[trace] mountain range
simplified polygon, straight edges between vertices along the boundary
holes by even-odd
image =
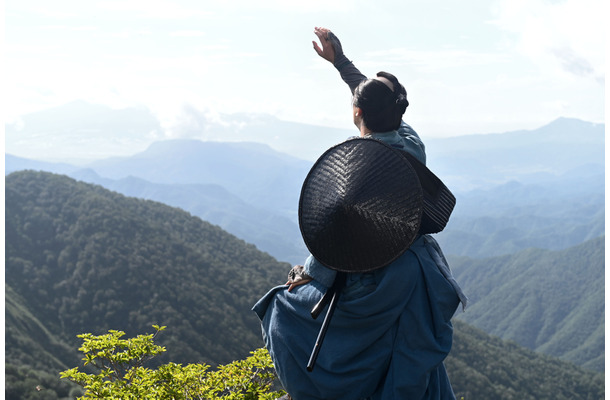
[[[460,193],[477,188],[484,189],[508,182],[517,181],[526,184],[533,184],[554,182],[559,185],[569,178],[571,186],[575,180],[577,187],[580,179],[587,179],[603,174],[605,161],[604,149],[605,137],[605,125],[568,118],[559,118],[539,128],[532,130],[523,130],[490,134],[469,135],[439,139],[435,138],[425,139],[430,167],[454,190]]]
[[[168,331],[160,338],[168,350],[167,357],[157,361],[224,363],[242,357],[262,344],[259,325],[249,307],[275,284],[282,283],[291,264],[281,263],[247,243],[185,211],[152,201],[127,197],[95,185],[79,182],[66,176],[40,172],[24,171],[6,176],[6,326],[7,398],[52,398],[68,398],[74,390],[56,379],[59,371],[79,364],[76,335],[85,332],[101,334],[110,329],[120,329],[131,335],[148,332],[152,324],[168,325]],[[487,398],[585,399],[603,397],[603,376],[494,338],[457,320],[455,344],[447,365],[456,393],[466,399]],[[525,253],[509,259],[488,259],[488,265],[508,264],[514,267],[505,275],[525,276],[535,288],[546,289],[543,274],[517,270],[527,265],[524,259],[553,264],[564,255],[549,252],[530,257]],[[486,281],[495,276],[493,269],[486,277],[466,260],[462,264],[456,263],[456,273],[468,283],[468,276]],[[589,289],[589,280],[567,278],[562,293],[581,293]],[[562,304],[562,311],[575,315],[592,311],[579,302]],[[577,259],[588,249],[594,253],[589,260],[597,259],[598,243],[587,243],[570,253]],[[476,311],[477,297],[484,298],[485,293],[473,295],[472,309]],[[589,271],[596,275],[598,266]]]
[[[155,143],[146,151],[131,157],[114,158],[97,161],[84,168],[63,163],[32,162],[28,165],[29,160],[6,155],[5,172],[27,169],[42,170],[66,174],[80,180],[101,185],[131,196],[159,201],[181,208],[216,224],[283,261],[302,262],[307,254],[297,223],[297,206],[300,187],[312,163],[274,152],[267,146],[256,143],[221,143],[190,140],[175,140]]]
[[[560,250],[604,234],[605,195],[604,190],[604,125],[563,118],[536,130],[427,140],[428,165],[456,194],[457,204],[448,227],[437,238],[449,254],[483,257],[507,254],[530,247],[537,247]],[[301,239],[296,216],[301,184],[313,162],[280,153],[263,144],[250,142],[228,143],[181,139],[156,142],[135,155],[103,159],[83,165],[44,162],[6,155],[5,169],[7,173],[18,170],[31,169],[62,173],[132,196],[156,200],[182,208],[220,226],[283,261],[300,264],[308,253]],[[269,122],[268,131],[282,129]]]
[[[158,120],[149,110],[137,107],[116,109],[81,101],[77,101],[61,106],[24,115],[19,121],[5,125],[5,152],[18,157],[83,165],[93,161],[117,156],[128,157],[144,151],[152,144],[169,138],[190,139],[207,142],[247,142],[264,143],[276,152],[313,163],[328,147],[358,133],[351,129],[340,129],[283,121],[268,115],[250,114],[208,115],[185,107],[189,126],[167,134]],[[426,132],[413,126],[426,144],[429,166],[457,193],[496,185],[513,180],[529,183],[551,180],[585,165],[604,166],[604,137],[605,125],[568,118],[559,118],[536,129],[441,138],[429,137]]]
[[[530,184],[513,181],[484,190],[480,189],[457,195],[458,202],[447,228],[437,236],[448,254],[468,256],[478,258],[509,254],[532,247],[556,250],[564,249],[605,234],[605,208],[604,175],[602,170],[591,176],[571,178],[567,176],[560,180]]]

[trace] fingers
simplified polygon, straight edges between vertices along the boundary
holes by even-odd
[[[329,29],[320,27],[314,27],[314,32],[318,37],[324,46],[324,43],[330,39],[329,35],[330,31]]]
[[[292,283],[289,285],[288,292],[290,292],[296,287],[310,282],[308,281],[300,281],[298,282]]]
[[[322,56],[323,52],[323,51],[315,41],[312,41],[314,49],[319,56]]]
[[[294,282],[289,281],[285,284],[288,285],[289,285],[288,291],[290,292],[291,291],[296,287],[301,285],[306,284],[312,281],[312,279],[304,279],[297,281],[292,281]]]
[[[315,27],[314,30],[317,33],[324,34],[322,35],[327,35],[328,32],[330,32],[330,29],[322,27]]]

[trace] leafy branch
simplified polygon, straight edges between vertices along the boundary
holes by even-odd
[[[80,398],[141,399],[246,399],[250,400],[261,399],[271,400],[283,395],[282,391],[275,392],[271,389],[276,379],[272,363],[268,353],[264,348],[251,352],[251,356],[244,360],[238,360],[220,367],[215,371],[209,371],[210,366],[206,364],[188,364],[184,366],[173,363],[164,364],[155,369],[144,368],[143,364],[155,356],[166,351],[164,347],[154,344],[154,338],[166,328],[153,325],[155,334],[140,335],[130,339],[121,339],[126,333],[110,329],[108,334],[96,336],[89,333],[78,335],[83,341],[83,345],[78,349],[86,355],[83,359],[85,365],[93,366],[99,371],[95,374],[88,374],[75,368],[62,372],[60,376],[76,383],[85,388],[85,394]]]

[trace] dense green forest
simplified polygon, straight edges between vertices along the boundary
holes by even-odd
[[[212,365],[229,362],[236,356],[246,356],[261,339],[255,313],[245,313],[264,292],[285,278],[289,267],[276,261],[268,255],[210,224],[185,212],[157,203],[125,197],[96,186],[82,184],[65,177],[41,173],[24,173],[10,174],[6,183],[6,284],[22,297],[26,307],[36,316],[45,316],[44,326],[52,332],[68,332],[62,339],[74,341],[73,333],[95,330],[105,331],[119,327],[130,335],[143,331],[155,323],[172,327],[172,341],[182,336],[184,343],[175,350],[175,356],[189,362],[204,361]],[[223,338],[219,344],[208,338]]]
[[[467,312],[458,316],[465,321],[501,338],[512,340],[528,348],[563,359],[600,372],[604,371],[605,319],[604,285],[605,255],[604,236],[562,251],[552,251],[540,249],[529,249],[512,255],[486,259],[452,258],[452,267],[456,277],[468,294],[471,304]]]
[[[131,336],[149,331],[152,324],[169,326],[158,341],[169,350],[157,362],[224,364],[247,356],[250,351],[263,345],[258,322],[250,309],[256,300],[274,285],[283,282],[290,267],[220,229],[185,212],[159,203],[126,197],[99,187],[54,174],[26,171],[7,175],[5,188],[6,340],[6,399],[67,398],[78,390],[58,378],[59,371],[79,365],[77,333],[101,334],[111,329],[121,329]],[[544,382],[552,382],[552,386],[543,386],[551,398],[602,398],[603,376],[508,344],[457,322],[455,349],[447,363],[456,390],[468,399],[487,398],[490,390],[505,393],[500,398],[544,398],[535,387]]]
[[[584,370],[570,363],[525,349],[513,342],[494,337],[457,319],[454,323],[455,332],[452,350],[446,361],[446,367],[451,378],[451,382],[458,399],[471,400],[489,399],[498,400],[547,400],[604,399],[604,375]]]

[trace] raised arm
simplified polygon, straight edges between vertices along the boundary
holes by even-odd
[[[320,41],[321,46],[315,41],[312,42],[315,50],[319,56],[332,63],[339,72],[344,82],[349,86],[353,94],[354,90],[362,81],[368,78],[360,72],[348,58],[344,55],[341,44],[337,36],[332,33],[329,29],[320,27],[315,27],[314,32]]]

